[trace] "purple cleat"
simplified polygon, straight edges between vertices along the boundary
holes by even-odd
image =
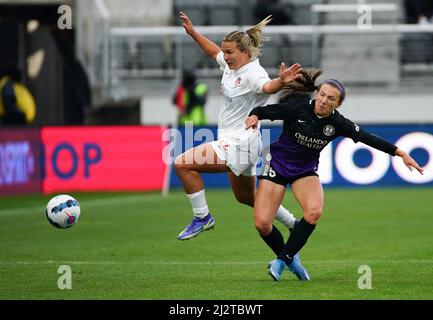
[[[206,216],[207,217],[201,218],[194,217],[190,225],[181,232],[177,237],[177,239],[182,240],[187,240],[196,236],[203,231],[209,230],[214,228],[215,222],[215,221],[210,213]]]

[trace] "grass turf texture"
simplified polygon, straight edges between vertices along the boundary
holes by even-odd
[[[54,229],[45,219],[44,208],[51,196],[26,196],[2,198],[0,204],[0,299],[253,299],[433,299],[433,188],[378,189],[325,189],[325,210],[316,230],[301,253],[302,261],[312,277],[311,282],[299,282],[292,273],[284,272],[281,282],[273,282],[267,273],[267,262],[275,257],[255,231],[252,216],[252,209],[237,203],[229,190],[207,190],[208,203],[216,220],[216,228],[188,241],[178,241],[175,236],[191,221],[190,205],[182,191],[174,191],[165,199],[158,193],[92,193],[84,194],[70,193],[81,203],[81,218],[77,225],[67,230]],[[368,265],[372,271],[372,290],[358,289],[358,267]],[[72,289],[60,290],[57,285],[60,275],[58,268],[62,265],[69,265],[72,270]],[[302,212],[290,193],[286,193],[284,205],[300,217]],[[276,223],[283,235],[287,233],[283,226]]]

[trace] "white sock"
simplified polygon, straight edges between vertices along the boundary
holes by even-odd
[[[188,197],[192,207],[193,212],[195,217],[202,218],[204,218],[209,212],[208,206],[207,203],[205,196],[205,191],[204,189],[202,190],[192,194],[187,194],[187,198]]]
[[[286,209],[280,205],[277,211],[276,216],[276,220],[282,223],[283,224],[289,229],[293,228],[296,218]]]

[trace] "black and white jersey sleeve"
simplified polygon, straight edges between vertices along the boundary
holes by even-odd
[[[264,119],[275,120],[289,120],[296,116],[297,111],[297,107],[308,102],[311,99],[307,96],[296,96],[292,98],[289,98],[282,103],[277,104],[273,104],[255,108],[250,112],[249,116],[256,115],[260,120]]]
[[[337,118],[339,130],[340,130],[339,135],[350,138],[356,143],[361,142],[369,146],[394,156],[397,149],[395,145],[385,140],[380,137],[365,130],[360,127],[348,119],[339,114]]]

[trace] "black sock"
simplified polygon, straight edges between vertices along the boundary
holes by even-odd
[[[293,230],[290,235],[288,240],[283,249],[278,256],[278,258],[286,262],[287,266],[291,263],[293,258],[302,248],[306,243],[309,237],[314,230],[316,225],[309,223],[302,218],[295,228]]]
[[[273,225],[272,224],[272,229],[270,233],[266,236],[261,236],[262,238],[268,246],[272,249],[274,253],[278,256],[281,251],[283,250],[284,246],[284,239],[281,233],[278,229],[278,228]]]

